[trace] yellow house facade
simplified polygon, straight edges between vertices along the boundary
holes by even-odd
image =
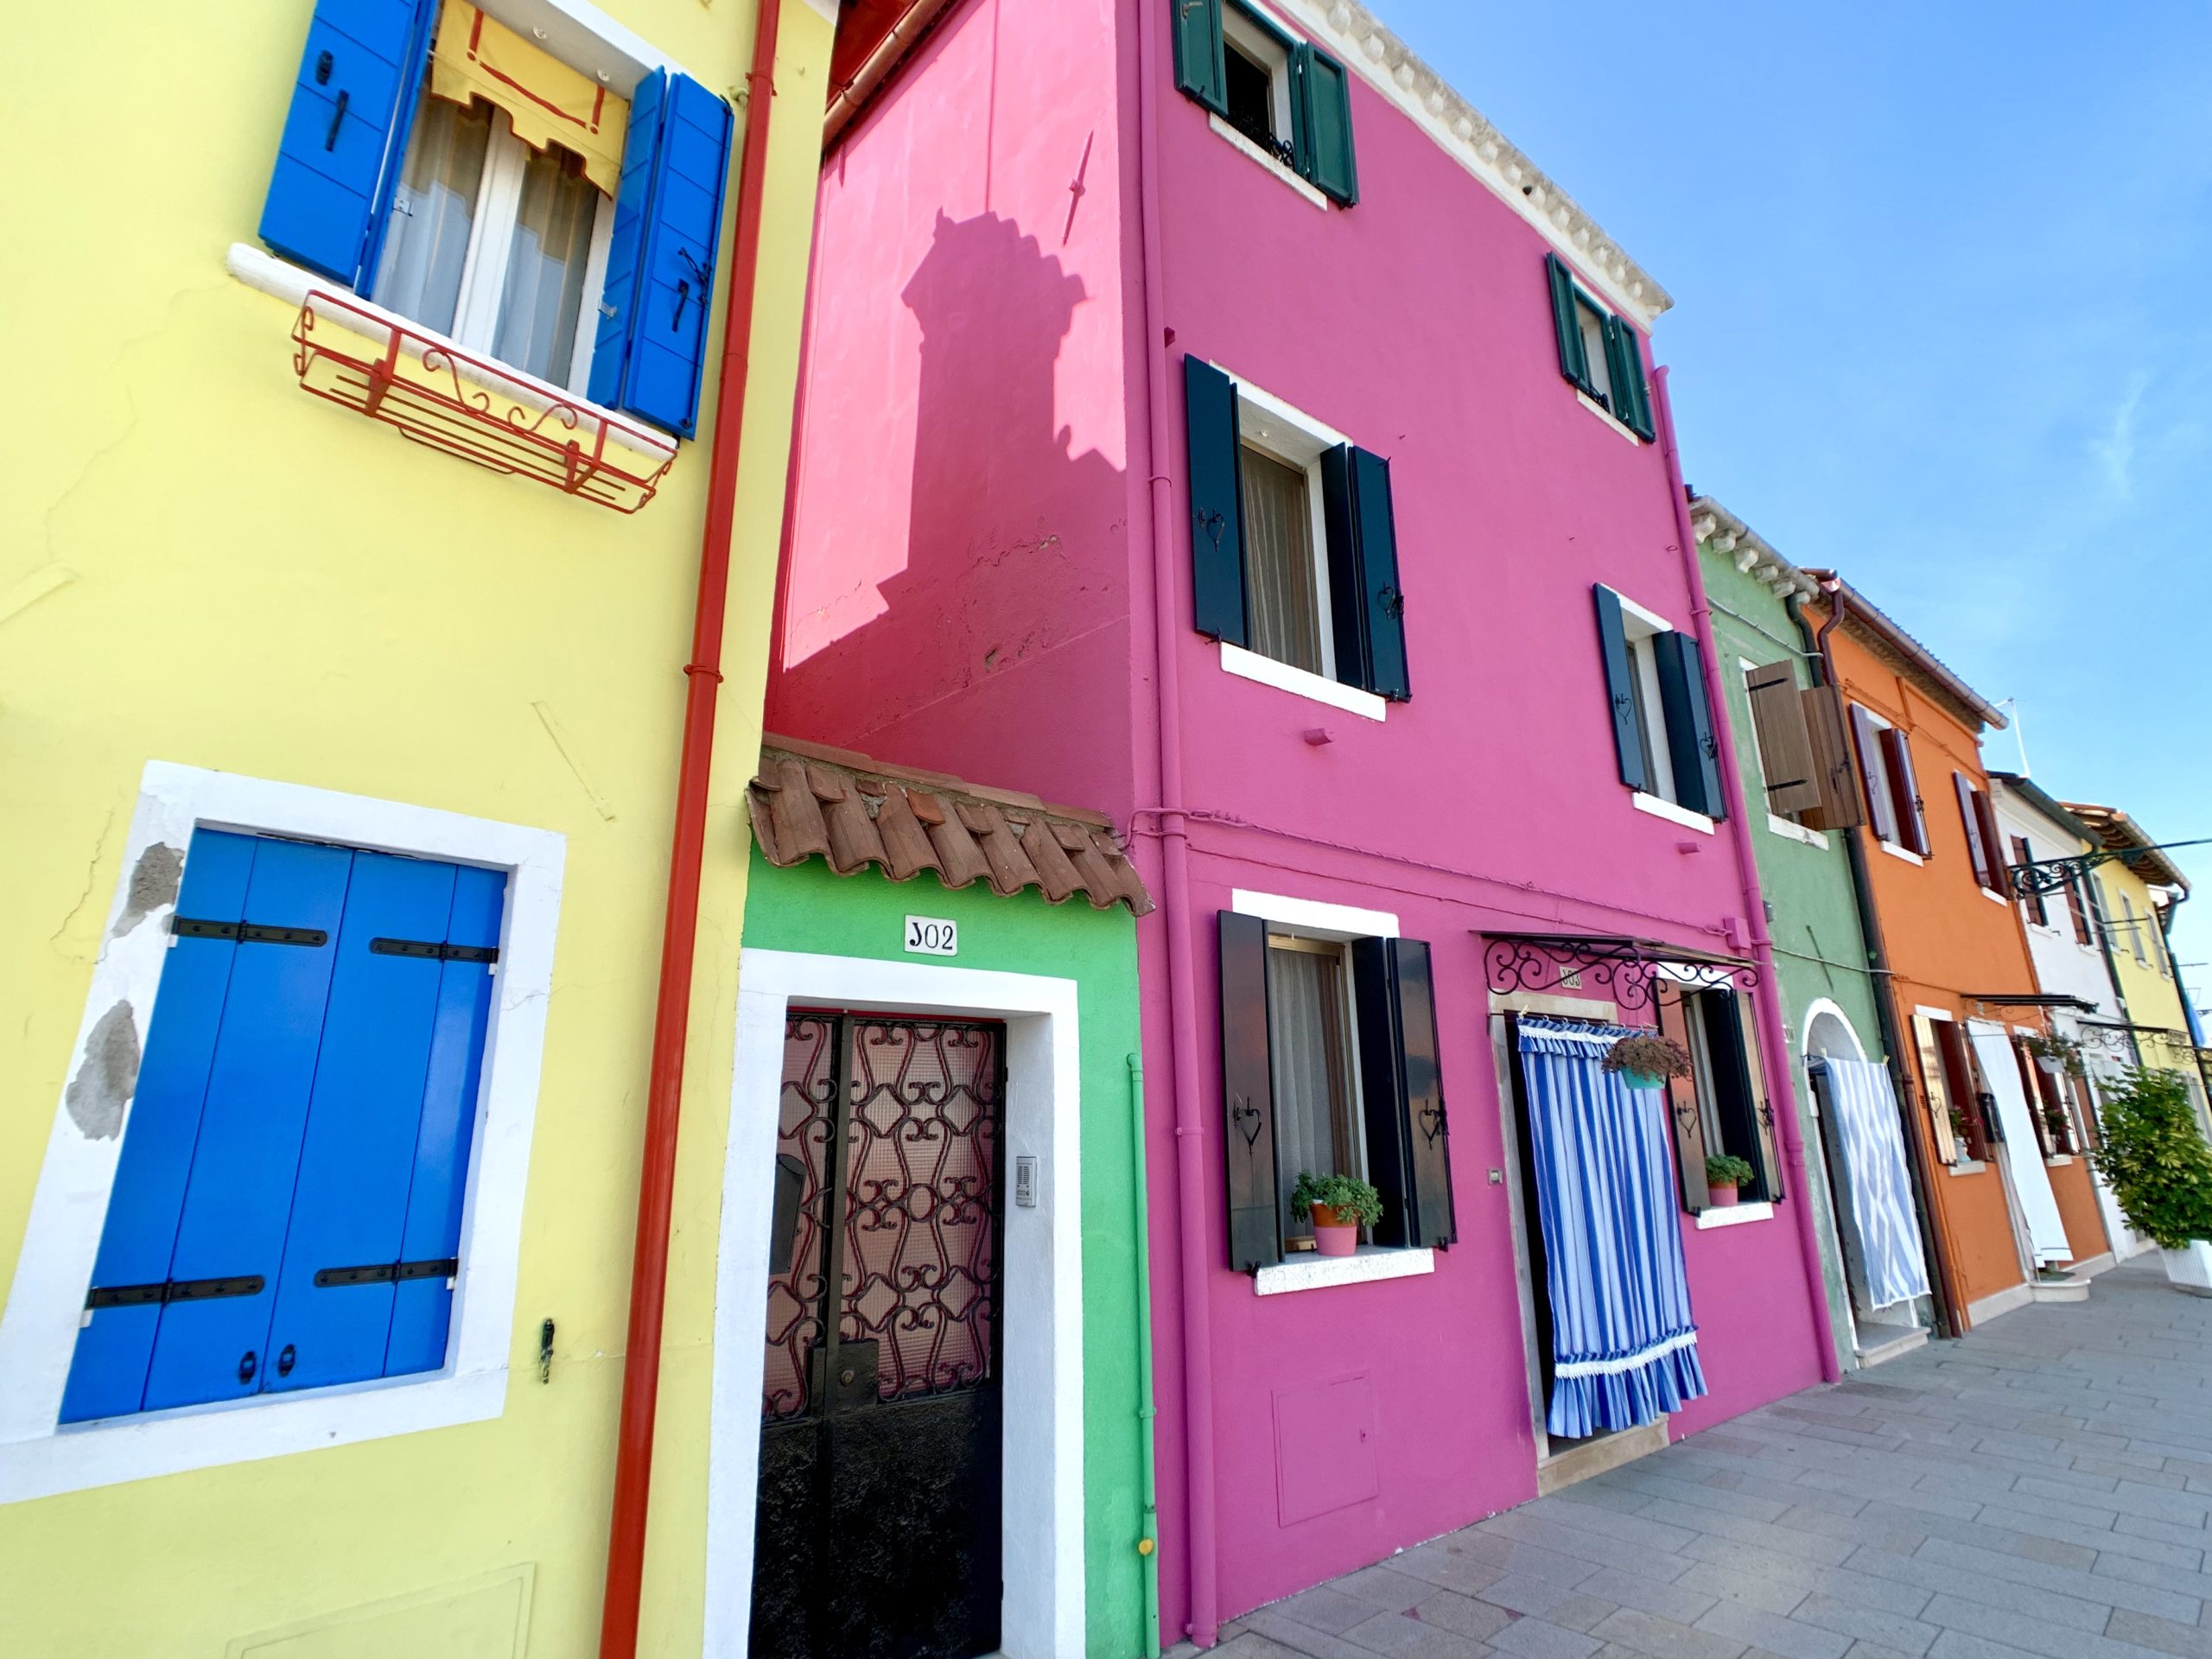
[[[638,1652],[700,1652],[708,1569],[705,1478],[715,1262],[747,867],[743,786],[755,763],[834,0],[242,0],[148,8],[105,1],[14,17],[16,149],[50,158],[18,176],[0,279],[17,327],[18,392],[0,418],[12,486],[0,506],[0,1652],[26,1656],[583,1655],[600,1643],[651,1063],[689,682],[703,548],[729,566],[680,1118]],[[726,353],[725,311],[757,226],[757,291],[746,337]],[[732,498],[709,513],[722,412],[743,416]],[[755,60],[756,16],[772,20],[772,100]]]

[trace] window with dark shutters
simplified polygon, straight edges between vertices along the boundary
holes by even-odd
[[[1630,789],[1643,791],[1650,787],[1644,759],[1633,664],[1629,648],[1620,594],[1600,583],[1593,588],[1604,675],[1620,780]]]
[[[1927,1107],[1931,1140],[1939,1160],[1945,1165],[1955,1164],[1961,1159],[1959,1122],[1952,1114],[1952,1095],[1942,1045],[1936,1034],[1936,1026],[1949,1024],[1935,1020],[1927,1015],[1915,1014],[1911,1022]]]
[[[1700,651],[1697,639],[1676,630],[1652,636],[1678,804],[1713,819],[1724,819],[1727,812],[1719,770],[1718,737],[1709,702]]]
[[[1648,442],[1655,436],[1645,371],[1639,334],[1632,321],[1617,315],[1607,315],[1605,331],[1608,353],[1612,411],[1624,425]]]
[[[1353,446],[1341,446],[1324,454],[1322,467],[1338,678],[1397,702],[1410,697],[1389,467],[1386,460]]]
[[[1235,1271],[1248,1272],[1280,1262],[1282,1252],[1268,1027],[1266,923],[1258,918],[1223,910],[1218,916],[1220,1002],[1224,1101],[1224,1150],[1230,1263]]]
[[[1819,811],[1824,798],[1802,699],[1796,683],[1795,664],[1787,658],[1748,670],[1746,684],[1768,810],[1792,819]]]
[[[1950,1102],[1959,1118],[1967,1157],[1977,1160],[1986,1160],[1993,1143],[1990,1120],[1993,1098],[1980,1072],[1977,1058],[1962,1027],[1956,1020],[1933,1021]]]
[[[1272,157],[1343,207],[1357,205],[1358,191],[1348,72],[1340,62],[1313,44],[1287,38],[1271,21],[1231,0],[1165,0],[1172,8],[1176,82],[1179,91],[1226,121]],[[1273,114],[1277,78],[1286,78],[1290,130],[1282,133]],[[1239,105],[1236,76],[1251,76],[1248,111]],[[1235,21],[1240,44],[1230,44],[1224,23]],[[1246,42],[1261,50],[1266,62],[1253,60],[1243,49]]]
[[[1648,442],[1656,435],[1640,334],[1634,323],[1600,305],[1580,286],[1570,266],[1555,253],[1546,253],[1547,283],[1554,318],[1555,343],[1562,377],[1586,396],[1599,403],[1638,437]],[[1601,361],[1592,362],[1593,351],[1602,354]]]
[[[1695,1077],[1671,1077],[1665,1081],[1664,1091],[1675,1147],[1677,1179],[1681,1204],[1689,1212],[1700,1212],[1711,1206],[1711,1194],[1705,1172],[1709,1149]],[[1687,1052],[1694,1048],[1686,1007],[1679,1000],[1661,999],[1656,1010],[1661,1033],[1681,1044]]]
[[[1546,253],[1546,265],[1548,290],[1554,314],[1556,345],[1562,377],[1586,395],[1598,396],[1598,388],[1592,376],[1577,308],[1574,278],[1570,270],[1556,254]]]
[[[1894,807],[1904,846],[1923,857],[1931,852],[1925,817],[1926,805],[1920,793],[1908,734],[1894,726],[1883,733],[1882,744],[1893,793]]]
[[[1961,812],[1972,871],[1978,884],[1986,889],[1995,885],[1991,874],[1992,855],[1985,842],[1983,825],[1975,798],[1976,791],[1964,774],[1955,772],[1955,785]]]
[[[1236,386],[1232,379],[1196,355],[1185,356],[1193,567],[1194,624],[1196,631],[1243,647],[1249,645],[1241,474],[1240,421]]]
[[[2040,892],[2030,892],[2022,901],[2024,910],[2029,920],[2037,926],[2046,926],[2050,924],[2046,897]],[[2026,837],[2016,836],[2012,838],[2014,867],[2024,867],[2034,862],[2032,849]]]
[[[1358,200],[1357,169],[1353,149],[1349,77],[1342,64],[1308,43],[1296,47],[1292,61],[1294,149],[1297,171],[1325,194],[1348,207]]]
[[[1814,760],[1814,776],[1821,794],[1818,806],[1805,810],[1799,820],[1808,828],[1823,830],[1854,828],[1868,821],[1853,761],[1850,739],[1845,726],[1841,702],[1832,686],[1822,685],[1806,689],[1799,695]]]
[[[1225,117],[1229,113],[1222,21],[1222,0],[1166,0],[1172,9],[1177,83],[1179,89],[1209,109]]]
[[[1878,726],[1867,710],[1854,704],[1850,711],[1861,784],[1868,805],[1868,823],[1880,841],[1894,845],[1901,845],[1899,823],[1884,741],[1885,728]]]
[[[1996,817],[1991,796],[1986,789],[1976,787],[1974,791],[1974,805],[1976,820],[1980,826],[1988,868],[1988,880],[1985,884],[1990,893],[2004,897],[2007,888],[2006,867],[2003,836]]]
[[[2088,946],[2094,944],[2094,941],[2082,894],[2080,876],[2069,874],[2063,889],[2075,939],[2078,944]]]

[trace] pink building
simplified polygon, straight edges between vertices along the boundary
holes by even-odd
[[[1647,331],[1668,298],[1571,200],[1355,0],[954,0],[887,78],[861,88],[824,162],[787,563],[770,670],[771,729],[1101,806],[1127,827],[1160,911],[1140,926],[1150,1142],[1162,1629],[1211,1642],[1218,1622],[1821,1380],[1832,1352],[1802,1185],[1802,1156],[1739,785],[1707,677],[1713,653],[1660,376],[1646,382]],[[1301,1173],[1363,1175],[1386,1207],[1353,1257],[1313,1255],[1288,1192]],[[1650,1025],[1655,996],[1697,1065],[1661,1095],[1623,1087],[1595,1063],[1622,1026]],[[1649,1292],[1652,1263],[1686,1280],[1689,1306],[1633,1331],[1573,1334],[1569,1280],[1604,1301],[1624,1275]],[[1702,1159],[1729,1154],[1752,1167],[1737,1205],[1715,1200]]]

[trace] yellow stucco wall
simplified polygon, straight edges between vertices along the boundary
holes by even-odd
[[[567,864],[523,1231],[505,1410],[496,1420],[0,1505],[0,1653],[47,1656],[582,1654],[594,1650],[625,1332],[642,1109],[714,394],[657,500],[628,518],[411,445],[389,429],[303,395],[291,376],[291,308],[226,274],[228,245],[252,240],[309,13],[309,0],[101,1],[19,11],[7,29],[20,73],[1,118],[16,157],[0,268],[13,371],[0,422],[0,1287],[10,1287],[80,1024],[143,765],[162,760],[549,829],[567,836]],[[703,1507],[714,1251],[746,867],[741,792],[755,753],[831,24],[810,0],[785,0],[699,967],[686,1088],[643,1650],[696,1654],[706,1567]],[[752,0],[604,0],[604,10],[719,92],[739,88],[751,53]],[[536,1379],[537,1332],[549,1316],[560,1332],[550,1386]]]
[[[2105,917],[2113,963],[2131,1024],[2186,1031],[2186,1020],[2177,981],[2164,969],[2168,964],[2148,882],[2125,862],[2115,860],[2099,868],[2094,875],[2105,897]],[[2122,899],[2132,906],[2136,924],[2132,936]],[[2161,1052],[2154,1052],[2145,1057],[2155,1064],[2166,1058]],[[2138,961],[2133,944],[2140,940],[2144,960]]]

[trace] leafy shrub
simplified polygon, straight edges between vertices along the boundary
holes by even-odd
[[[2097,1170],[2113,1189],[2131,1226],[2167,1249],[2183,1249],[2192,1240],[2212,1239],[2212,1152],[2200,1130],[2183,1077],[2175,1071],[2137,1069],[2126,1072],[2120,1087],[2107,1095],[2102,1112],[2103,1141],[2093,1156]]]

